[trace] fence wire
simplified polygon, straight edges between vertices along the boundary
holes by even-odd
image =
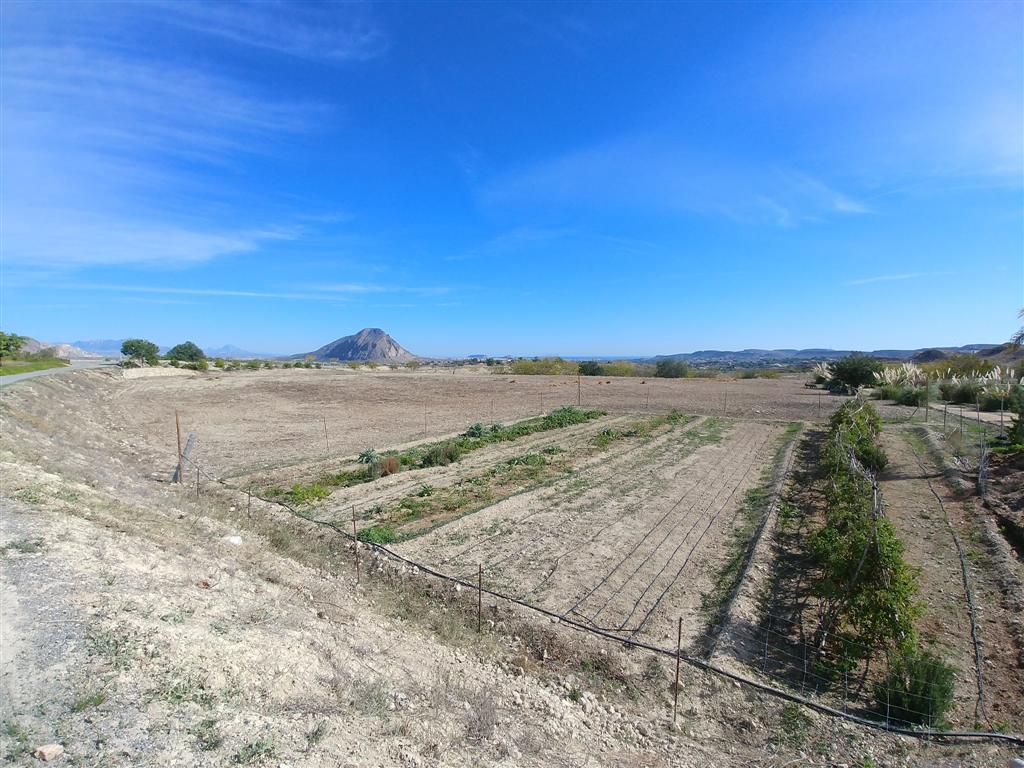
[[[707,659],[640,641],[633,635],[621,635],[572,618],[566,613],[560,613],[528,602],[520,598],[502,593],[466,579],[444,573],[428,565],[410,559],[384,545],[363,541],[336,523],[304,516],[286,502],[261,496],[250,487],[244,488],[228,483],[225,479],[209,472],[192,458],[183,457],[184,461],[194,468],[199,475],[223,488],[283,509],[297,519],[327,528],[351,542],[355,548],[365,548],[378,556],[411,568],[444,582],[454,584],[554,620],[560,624],[581,632],[623,645],[681,661],[691,667],[754,689],[776,698],[803,706],[818,712],[859,724],[863,726],[896,734],[935,740],[948,739],[1001,741],[1024,746],[1024,735],[981,731],[953,731],[894,724],[888,713],[865,711],[862,715],[849,710],[848,701],[836,706],[805,696],[806,685],[797,693],[724,669]],[[835,681],[817,673],[799,656],[801,665],[788,665],[808,678],[829,682],[831,687]],[[876,718],[867,716],[875,713]]]

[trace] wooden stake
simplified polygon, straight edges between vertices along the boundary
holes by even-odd
[[[359,545],[356,526],[356,516],[355,507],[353,504],[352,509],[352,522],[353,534],[354,554],[354,558],[356,574],[356,578],[357,586],[360,582],[359,552],[358,547]]]
[[[817,394],[818,394],[817,411],[817,415],[820,419],[821,413],[821,391],[819,390]]]
[[[251,518],[251,511],[252,489],[251,484],[248,489],[247,508],[247,516]]]
[[[680,670],[681,652],[682,616],[678,621],[677,645],[675,675],[673,712],[673,724],[675,724],[677,719]]]
[[[178,481],[180,485],[184,482],[183,475],[184,467],[180,420],[179,412],[175,410],[176,431],[177,437],[178,463]]]
[[[578,371],[577,380],[578,378],[578,401],[577,403],[578,407],[581,406],[581,375]]]
[[[477,629],[479,635],[482,629],[482,564],[478,563],[478,614]]]
[[[330,451],[328,432],[326,419],[326,415],[322,415],[326,447],[326,452],[329,453]]]
[[[645,405],[645,410],[649,410],[649,401],[650,397],[649,388],[645,387],[646,400]]]
[[[196,498],[199,499],[200,493],[200,471],[198,465],[196,468]]]
[[[947,422],[948,404],[944,404],[943,411],[943,432],[945,432]]]

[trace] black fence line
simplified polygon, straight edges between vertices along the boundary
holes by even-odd
[[[448,575],[410,559],[380,544],[362,541],[334,523],[304,516],[288,504],[279,500],[265,498],[247,488],[239,488],[208,472],[192,459],[185,459],[199,472],[228,490],[249,495],[265,503],[281,507],[296,518],[328,528],[352,542],[356,548],[361,545],[440,580],[450,582],[537,613],[579,631],[674,659],[678,658],[690,666],[753,688],[774,697],[810,708],[821,713],[851,721],[867,727],[901,735],[930,739],[975,739],[1003,741],[1024,746],[1024,736],[994,732],[960,731],[938,731],[931,729],[917,729],[894,726],[887,722],[865,718],[743,676],[716,666],[705,660],[642,642],[631,637],[623,637],[608,631],[588,626],[566,616],[514,597],[500,593],[463,579]]]

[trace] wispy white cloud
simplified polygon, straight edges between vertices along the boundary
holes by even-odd
[[[847,286],[856,286],[884,282],[888,282],[910,280],[948,275],[948,272],[918,272],[916,273],[888,274],[856,279],[847,282]]]
[[[383,55],[389,48],[389,38],[371,16],[368,6],[352,3],[320,3],[304,6],[270,0],[243,0],[231,3],[212,3],[193,0],[161,0],[154,3],[138,4],[144,11],[158,10],[157,20],[203,34],[217,36],[241,45],[259,48],[295,57],[340,62],[369,60]]]
[[[203,297],[305,300],[336,302],[345,301],[340,297],[331,295],[301,292],[285,292],[238,290],[215,288],[185,288],[158,286],[106,284],[102,283],[72,283],[55,284],[54,288],[62,290],[108,292],[135,294],[179,295]]]
[[[226,225],[221,202],[216,220],[205,220],[200,212],[217,196],[230,197],[207,173],[200,184],[187,167],[194,162],[222,165],[238,154],[262,150],[279,137],[303,131],[319,107],[267,101],[237,82],[139,56],[72,46],[7,46],[3,48],[2,102],[3,131],[0,146],[4,160],[4,182],[0,189],[5,263],[71,268],[93,265],[141,263],[180,266],[253,251],[270,242],[297,239],[305,231],[300,226],[249,226],[246,211]]]
[[[720,156],[688,146],[685,142],[664,137],[630,136],[601,145],[571,152],[497,178],[480,188],[480,198],[487,206],[544,204],[558,207],[625,208],[726,217],[738,222],[771,224],[787,227],[829,216],[842,216],[869,213],[869,206],[805,171],[786,168],[767,167],[756,162]]]

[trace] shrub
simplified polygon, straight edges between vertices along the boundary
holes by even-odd
[[[878,359],[859,353],[854,353],[837,361],[831,365],[832,378],[828,384],[830,390],[842,392],[853,392],[861,387],[871,385],[876,379],[875,374],[883,370],[883,365]]]
[[[601,365],[595,361],[583,361],[579,363],[579,374],[587,376],[599,376],[604,375],[604,371]]]
[[[383,457],[376,462],[379,476],[384,477],[397,473],[400,468],[400,463],[397,456],[390,455]]]
[[[880,712],[886,712],[888,720],[893,721],[931,726],[941,726],[945,714],[953,704],[953,696],[955,669],[936,655],[927,650],[922,651],[912,646],[900,649],[891,656],[887,676],[875,686],[875,700]]]
[[[461,452],[457,444],[453,441],[448,441],[443,443],[432,445],[423,455],[420,462],[421,467],[446,466],[458,460],[461,456]]]
[[[207,370],[209,366],[208,362],[204,359],[200,359],[193,362],[188,367],[194,370],[201,371]]]
[[[363,464],[372,464],[378,461],[379,455],[373,448],[367,448],[362,451],[357,458],[357,462]]]
[[[384,545],[396,542],[398,539],[398,534],[395,528],[389,525],[376,525],[362,529],[358,533],[357,538],[361,541],[369,543]]]
[[[684,378],[688,376],[689,368],[685,363],[679,360],[669,359],[657,360],[655,367],[655,377],[666,378]]]
[[[258,370],[261,366],[261,361],[253,359],[255,360],[249,360],[244,363],[244,367],[249,370]]]
[[[213,364],[216,368],[223,369],[225,368],[225,359],[220,357],[213,359]]]
[[[481,423],[477,423],[470,426],[464,434],[464,436],[472,438],[482,438],[485,434],[485,426]]]

